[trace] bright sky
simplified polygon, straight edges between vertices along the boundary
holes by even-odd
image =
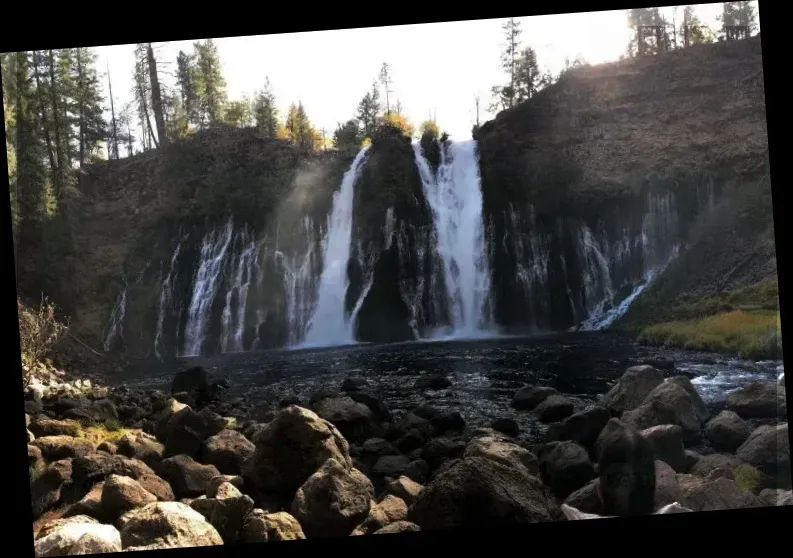
[[[480,121],[493,117],[487,111],[490,87],[505,81],[498,64],[504,41],[502,26],[504,19],[479,20],[226,38],[216,39],[229,99],[252,96],[269,76],[282,118],[290,103],[301,100],[314,126],[331,135],[337,124],[353,117],[359,100],[371,86],[384,61],[388,63],[393,79],[391,102],[399,99],[409,120],[417,125],[433,112],[440,127],[457,140],[469,138],[476,117],[474,99],[478,93],[481,97]],[[563,67],[565,58],[579,56],[593,64],[616,60],[623,54],[630,37],[625,10],[522,17],[522,44],[535,48],[541,68],[556,73]],[[104,72],[109,68],[117,110],[131,96],[134,61],[134,44],[97,47],[99,71]],[[174,74],[178,50],[192,51],[192,41],[178,41],[155,45],[158,58],[168,64],[160,70]],[[722,3],[694,5],[703,24],[716,28],[716,15],[722,12]],[[674,8],[661,8],[671,21]],[[162,81],[173,84],[173,77],[165,75]],[[682,7],[677,10],[677,25],[682,18]]]

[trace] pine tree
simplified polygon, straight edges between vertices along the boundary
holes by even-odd
[[[227,103],[225,111],[224,120],[227,123],[237,127],[246,127],[251,125],[252,117],[250,99],[245,99],[231,101]]]
[[[147,64],[151,89],[151,104],[155,119],[159,144],[163,146],[167,145],[168,141],[165,124],[163,100],[157,68],[157,62],[152,47],[151,43],[146,43]]]
[[[722,22],[724,31],[726,37],[727,27],[747,27],[748,36],[751,36],[753,32],[757,30],[756,11],[752,2],[748,1],[742,1],[738,2],[723,2],[723,12],[716,18]]]
[[[543,82],[543,77],[539,69],[535,51],[530,46],[521,51],[516,64],[514,82],[514,102],[517,104],[525,101],[534,96]]]
[[[711,31],[704,27],[701,21],[697,15],[693,5],[685,5],[683,12],[683,19],[680,30],[681,43],[686,47],[699,44],[709,44],[713,42],[713,36]]]
[[[390,104],[389,100],[390,90],[390,86],[392,82],[388,66],[386,62],[383,62],[379,75],[379,79],[384,91],[386,100],[386,114],[390,114]]]
[[[372,87],[371,91],[366,93],[358,106],[357,115],[357,119],[360,123],[362,128],[362,134],[364,138],[371,138],[376,131],[377,121],[381,108],[379,100],[379,92],[376,81]]]
[[[110,78],[109,65],[108,61],[108,69],[107,73],[109,98],[111,111],[111,119],[108,137],[108,155],[109,159],[120,159],[119,144],[119,133],[118,120],[116,116],[115,105],[112,90],[112,82]]]
[[[77,132],[78,158],[79,164],[83,165],[94,152],[99,141],[104,141],[107,137],[107,125],[104,119],[103,97],[98,75],[96,69],[96,54],[89,48],[76,48],[73,57],[74,102],[77,118]]]
[[[150,149],[153,141],[156,147],[158,142],[154,136],[153,128],[151,120],[149,94],[150,90],[150,77],[147,66],[147,54],[145,45],[138,44],[135,50],[136,58],[133,78],[134,78],[133,94],[136,104],[144,148]]]
[[[17,217],[19,221],[15,246],[22,246],[25,257],[18,268],[18,284],[24,284],[28,272],[36,273],[36,254],[39,252],[42,240],[42,228],[46,207],[47,172],[44,165],[45,151],[41,138],[40,123],[36,110],[35,91],[31,69],[32,63],[29,52],[16,52],[14,56],[15,129],[16,171],[14,189]]]
[[[275,100],[270,81],[266,77],[264,88],[256,94],[253,104],[253,115],[256,125],[264,136],[270,138],[275,138],[278,127],[278,111],[275,104]]]
[[[516,101],[516,82],[520,55],[519,51],[520,47],[520,36],[522,32],[520,21],[515,18],[508,18],[502,26],[505,36],[505,42],[504,49],[501,55],[501,68],[507,74],[508,84],[501,86],[494,86],[491,90],[493,97],[493,103],[491,108],[494,112],[500,109],[512,108]]]
[[[360,131],[359,124],[356,120],[350,120],[343,124],[339,123],[333,135],[333,146],[339,149],[359,148],[362,140]]]
[[[665,28],[666,22],[660,12],[659,8],[640,8],[628,10],[628,25],[633,31],[628,47],[628,56],[636,56],[640,54],[651,55],[658,54],[668,49],[670,42],[668,33]],[[641,26],[663,26],[664,30],[660,37],[656,36],[651,41],[647,37],[643,37],[642,44],[639,43],[638,36],[638,31]]]
[[[200,109],[200,100],[198,96],[198,81],[197,68],[195,64],[195,55],[189,55],[180,50],[177,59],[177,84],[179,88],[182,106],[186,115],[188,123],[194,126],[198,126],[201,122]]]
[[[207,123],[221,122],[224,105],[226,101],[225,81],[222,75],[219,55],[215,42],[209,39],[202,43],[198,42],[194,44],[198,71],[197,88],[198,96],[202,114],[202,120]]]

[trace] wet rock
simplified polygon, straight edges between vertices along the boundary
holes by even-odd
[[[409,464],[404,471],[404,475],[416,482],[422,484],[427,480],[430,470],[429,465],[424,459],[416,459]]]
[[[409,458],[403,455],[387,455],[379,458],[372,469],[373,474],[378,476],[393,477],[397,477],[403,474],[406,470],[410,463]]]
[[[340,390],[346,392],[359,391],[366,388],[368,383],[365,378],[357,377],[347,377],[342,383]]]
[[[101,505],[107,517],[116,518],[129,511],[157,501],[157,497],[147,491],[136,481],[128,477],[116,475],[110,475],[104,483],[104,487],[101,496]]]
[[[222,545],[223,541],[216,529],[199,513],[184,504],[177,502],[159,502],[150,504],[127,513],[119,519],[121,540],[125,551]]]
[[[347,440],[363,440],[371,436],[375,429],[372,411],[365,404],[357,402],[348,396],[338,396],[334,397],[325,397],[312,406],[317,415],[333,424]]]
[[[751,430],[749,426],[736,412],[725,410],[709,421],[706,425],[704,432],[705,437],[717,450],[729,452],[734,452],[749,437]]]
[[[466,425],[465,421],[460,413],[455,411],[439,413],[430,419],[430,423],[435,434],[436,435],[442,435],[451,431],[455,431],[459,432],[464,430]]]
[[[207,370],[199,366],[195,366],[180,371],[176,373],[173,379],[171,387],[171,394],[182,393],[194,393],[199,394],[208,392],[209,388],[209,382]]]
[[[55,420],[42,417],[39,417],[28,426],[29,430],[33,433],[36,438],[51,436],[63,436],[76,437],[81,433],[81,428],[78,422],[71,420]]]
[[[373,534],[383,534],[400,533],[421,531],[420,527],[414,523],[407,521],[396,521],[385,526],[373,532]]]
[[[683,388],[689,395],[696,415],[701,425],[711,418],[711,413],[709,408],[691,381],[687,376],[678,375],[670,378],[667,381]]]
[[[559,424],[551,425],[548,430],[547,441],[563,441],[567,440],[575,442],[582,446],[592,454],[594,450],[594,446],[598,436],[611,417],[610,412],[602,407],[596,406],[571,415]]]
[[[651,443],[655,453],[656,459],[663,461],[679,473],[687,471],[687,464],[684,445],[682,427],[675,425],[659,425],[644,430],[640,433]]]
[[[554,395],[559,395],[557,390],[553,388],[544,386],[526,386],[517,391],[513,397],[512,402],[512,407],[521,411],[532,411],[549,396]]]
[[[428,464],[431,469],[437,469],[440,465],[446,461],[462,456],[466,446],[465,442],[444,437],[439,437],[431,440],[427,443],[422,454],[424,459]]]
[[[328,459],[317,472],[310,476],[297,491],[291,507],[292,514],[299,522],[307,537],[340,536],[347,536],[366,518],[370,510],[374,489],[370,481],[361,474],[352,474],[351,470],[334,459]]]
[[[735,481],[724,478],[718,478],[712,481],[703,481],[689,485],[684,489],[683,500],[684,505],[693,511],[710,511],[762,507],[762,502],[755,495],[739,486]]]
[[[594,465],[589,459],[589,455],[585,448],[571,441],[562,441],[560,442],[551,442],[542,447],[538,455],[540,475],[544,483],[549,486],[558,497],[564,499],[576,490],[582,487],[596,476]]]
[[[672,467],[663,461],[655,460],[655,496],[654,501],[656,510],[661,508],[666,505],[681,501],[683,497],[683,492],[679,486],[676,474]]]
[[[396,496],[404,501],[409,507],[418,498],[424,487],[407,476],[401,476],[387,484],[386,488],[387,492]]]
[[[540,402],[534,410],[540,422],[547,423],[560,421],[570,416],[574,410],[573,402],[561,395],[550,395]]]
[[[642,403],[639,407],[624,413],[622,417],[623,422],[639,430],[661,425],[677,425],[682,428],[684,443],[695,442],[701,438],[701,413],[688,391],[677,382],[665,381],[653,390]]]
[[[408,520],[420,526],[424,530],[465,527],[484,529],[491,527],[549,521],[561,518],[561,511],[539,479],[531,476],[523,469],[508,467],[494,460],[478,457],[472,457],[459,460],[437,476],[424,490],[408,511]]]
[[[586,513],[601,515],[604,513],[603,503],[598,493],[598,484],[599,480],[596,478],[591,480],[582,487],[571,493],[564,501],[565,504]]]
[[[242,531],[242,540],[246,543],[295,540],[301,540],[306,538],[298,521],[293,516],[286,512],[268,513],[260,509],[254,509],[248,516]]]
[[[241,474],[243,463],[255,453],[255,445],[242,434],[234,430],[223,430],[217,434],[206,439],[201,454],[202,461],[207,464],[214,465],[221,473],[231,475]]]
[[[537,457],[526,449],[516,444],[502,440],[496,437],[490,436],[486,437],[475,437],[467,444],[464,454],[465,458],[478,457],[490,459],[501,463],[506,466],[514,468],[523,468],[528,474],[535,475],[539,473],[539,467]]]
[[[636,408],[640,406],[651,392],[663,382],[663,375],[660,370],[647,365],[629,367],[614,386],[602,397],[600,404],[614,413],[618,415]]]
[[[774,384],[769,384],[761,382],[748,382],[739,388],[728,393],[726,397],[727,409],[746,419],[759,418],[775,418],[782,415],[781,411],[783,400]]]
[[[383,438],[370,438],[363,443],[361,450],[364,455],[375,455],[379,456],[386,455],[399,455],[399,451],[389,442]]]
[[[347,442],[333,425],[310,410],[295,406],[290,406],[278,413],[274,420],[259,431],[252,441],[256,447],[254,455],[245,463],[243,474],[253,485],[262,490],[291,497],[299,487],[329,459],[334,459],[348,471],[353,467]]]
[[[125,434],[119,439],[117,447],[117,453],[124,456],[141,460],[149,466],[154,467],[161,461],[165,450],[165,446],[156,440],[154,436],[142,432],[140,433],[129,433]]]
[[[451,386],[451,382],[445,374],[437,372],[424,374],[416,380],[414,384],[414,389],[427,390],[441,390]]]
[[[763,473],[773,478],[776,482],[776,488],[791,488],[790,446],[788,434],[788,424],[784,423],[775,426],[765,425],[759,427],[751,433],[749,437],[736,451],[736,456],[741,460],[755,467]]]
[[[30,444],[38,447],[41,451],[44,458],[50,462],[68,458],[74,458],[88,455],[94,452],[94,445],[88,440],[62,435],[56,436],[48,436],[37,438]]]
[[[363,391],[351,391],[346,394],[357,403],[360,403],[366,405],[372,413],[372,420],[376,423],[381,423],[391,419],[391,413],[383,402],[376,397]]]
[[[170,483],[176,498],[189,497],[195,497],[204,494],[209,483],[213,479],[221,474],[216,467],[209,465],[202,465],[186,455],[179,455],[162,460],[158,467],[157,471],[161,477]]]
[[[494,421],[491,425],[492,429],[512,437],[517,437],[520,433],[520,429],[518,424],[515,420],[507,418],[502,418]]]
[[[35,541],[34,552],[36,556],[41,558],[72,555],[78,554],[120,552],[122,548],[120,535],[117,529],[111,525],[102,525],[86,517],[73,517],[73,521],[53,527],[47,531],[46,535],[40,537]]]
[[[407,516],[408,507],[404,500],[396,496],[388,494],[381,501],[371,506],[369,514],[366,518],[352,533],[352,535],[363,535],[370,534],[392,523],[399,521],[404,521]]]

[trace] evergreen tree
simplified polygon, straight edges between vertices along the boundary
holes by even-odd
[[[389,114],[391,112],[390,107],[389,97],[390,93],[390,86],[392,82],[388,66],[386,62],[383,62],[379,75],[379,79],[384,91],[386,100],[386,114]]]
[[[422,135],[430,134],[432,136],[437,138],[440,134],[440,129],[436,122],[432,119],[428,119],[421,123],[419,130]]]
[[[27,52],[18,52],[14,55],[14,87],[16,170],[14,189],[18,226],[15,247],[19,246],[23,247],[24,258],[18,262],[18,284],[24,284],[28,273],[36,273],[36,255],[40,249],[42,241],[42,227],[46,209],[47,172],[44,164],[45,150],[41,138],[40,122],[36,111],[35,90],[33,82],[31,54]],[[28,290],[35,291],[35,287]]]
[[[360,146],[362,139],[359,124],[356,120],[350,120],[343,124],[339,123],[333,135],[333,146],[339,149],[346,149],[357,148]]]
[[[379,120],[379,125],[389,127],[401,131],[405,136],[412,137],[415,132],[414,126],[402,115],[396,112],[388,112]]]
[[[253,115],[256,125],[264,136],[270,138],[275,138],[279,124],[278,119],[278,111],[275,102],[274,96],[269,78],[266,78],[264,88],[256,94],[253,103]]]
[[[100,83],[96,68],[96,54],[89,48],[74,48],[73,61],[74,105],[77,121],[78,162],[82,166],[89,157],[93,155],[98,143],[107,139],[107,124],[104,119],[103,97]]]
[[[237,127],[245,127],[250,126],[252,122],[251,103],[248,99],[229,101],[225,110],[224,121],[227,123]]]
[[[138,116],[141,128],[141,138],[145,149],[151,149],[152,142],[157,145],[151,120],[149,96],[150,88],[150,76],[148,71],[147,54],[145,45],[136,45],[135,55],[135,59],[133,95],[137,106]]]
[[[187,120],[190,125],[197,126],[201,123],[200,108],[200,101],[198,95],[198,79],[197,68],[195,64],[195,55],[189,55],[180,50],[177,59],[177,83],[180,93],[181,104],[184,110]]]
[[[738,2],[723,2],[723,11],[718,18],[722,23],[725,31],[727,27],[734,27],[739,26],[747,28],[748,36],[751,36],[753,32],[757,30],[757,14],[754,6],[754,2],[746,1]]]
[[[505,44],[501,56],[501,68],[506,73],[508,84],[501,86],[495,86],[491,88],[493,99],[491,110],[495,112],[514,106],[516,99],[516,81],[518,70],[518,64],[520,56],[520,36],[522,32],[520,21],[515,18],[508,18],[502,26],[505,36]]]
[[[133,113],[134,111],[133,107],[130,103],[126,103],[119,114],[118,120],[119,130],[118,134],[119,142],[125,146],[128,157],[134,155],[134,148],[135,138],[132,132]]]
[[[520,52],[515,69],[514,86],[514,102],[517,104],[525,101],[534,96],[542,84],[543,78],[538,66],[535,50],[528,46]]]
[[[157,129],[157,136],[160,145],[167,145],[168,141],[165,124],[163,100],[157,68],[157,62],[152,47],[151,43],[146,43],[147,66],[149,74],[149,81],[151,88],[151,104]]]
[[[633,31],[628,47],[628,56],[636,56],[642,52],[646,55],[654,55],[668,50],[670,43],[670,38],[666,27],[666,22],[660,12],[659,8],[640,8],[628,10],[628,25]],[[638,31],[641,26],[663,26],[664,29],[660,36],[653,35],[652,37],[643,36],[642,44],[640,45],[638,41]]]
[[[197,90],[203,123],[213,123],[221,121],[224,107],[226,100],[225,81],[222,75],[219,54],[216,46],[213,40],[209,39],[202,43],[198,42],[194,44],[196,55],[196,62],[198,71]]]
[[[683,11],[683,20],[680,29],[680,36],[681,42],[684,47],[700,44],[710,44],[714,40],[712,32],[704,26],[696,13],[694,6],[686,5]]]
[[[362,128],[362,134],[364,138],[371,138],[376,131],[377,123],[377,119],[380,113],[381,107],[378,87],[376,81],[372,87],[371,91],[366,93],[358,106],[357,115],[357,119],[360,123]]]

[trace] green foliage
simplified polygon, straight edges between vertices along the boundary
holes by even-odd
[[[666,28],[666,22],[657,6],[652,8],[641,8],[631,9],[627,11],[628,26],[631,30],[631,36],[627,50],[627,54],[632,57],[637,56],[641,51],[646,55],[655,55],[667,50],[671,45],[669,32]],[[642,46],[638,41],[638,28],[641,26],[664,26],[664,32],[661,38],[661,43],[658,44],[654,35],[651,37],[644,37]]]
[[[390,128],[398,131],[402,134],[408,137],[412,137],[415,132],[413,125],[407,120],[407,118],[400,114],[395,112],[388,112],[379,120],[378,125],[379,128]]]
[[[71,80],[74,85],[74,93],[73,106],[78,118],[77,137],[79,162],[82,164],[97,151],[98,143],[107,140],[107,125],[104,119],[104,99],[95,65],[96,61],[96,54],[89,48],[84,47],[74,49]]]
[[[711,30],[704,26],[696,13],[694,6],[688,5],[684,7],[683,18],[683,22],[680,29],[680,43],[685,46],[686,42],[686,28],[687,30],[687,38],[689,46],[701,44],[711,44],[715,39]]]
[[[748,27],[750,35],[756,31],[758,27],[757,22],[757,14],[753,4],[755,2],[747,1],[741,1],[737,2],[723,2],[723,13],[716,17],[725,27],[730,26],[743,26]]]
[[[198,96],[202,122],[213,123],[221,121],[226,100],[225,81],[222,75],[220,59],[217,47],[211,38],[203,42],[193,43],[196,55],[197,79],[196,87]]]
[[[357,119],[362,128],[362,136],[371,138],[375,134],[377,125],[377,119],[381,110],[379,90],[376,82],[374,82],[371,91],[366,93],[359,103],[357,113]]]
[[[198,126],[201,122],[200,107],[200,100],[198,94],[198,83],[199,79],[198,70],[195,64],[195,54],[190,54],[180,51],[177,56],[177,72],[176,77],[180,95],[181,104],[188,123],[194,126]]]
[[[757,494],[761,479],[761,473],[754,467],[747,464],[741,464],[733,469],[736,483],[744,489]]]
[[[273,138],[277,137],[279,124],[278,119],[278,112],[269,78],[266,78],[264,88],[256,94],[253,103],[253,115],[257,127],[266,137]]]
[[[349,120],[344,124],[339,123],[333,135],[333,146],[338,149],[342,150],[355,149],[359,149],[361,145],[362,140],[358,122],[354,120]]]
[[[244,99],[240,100],[229,101],[226,106],[224,118],[225,122],[236,127],[244,127],[252,125],[251,101]]]
[[[507,83],[491,87],[492,102],[489,110],[494,113],[510,108],[533,97],[538,91],[552,82],[552,77],[548,74],[540,71],[535,50],[530,47],[521,48],[521,44],[519,38],[522,33],[519,21],[515,18],[509,18],[503,26],[506,41],[501,57],[501,67],[507,78]]]
[[[440,128],[434,120],[426,120],[422,122],[419,129],[422,135],[428,134],[432,136],[437,138],[440,134]]]

